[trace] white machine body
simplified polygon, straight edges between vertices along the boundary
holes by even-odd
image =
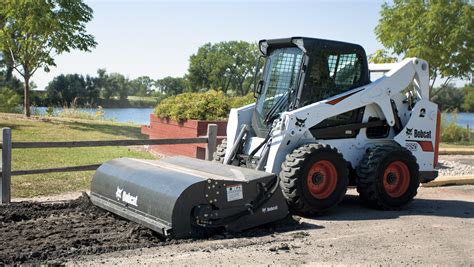
[[[356,167],[367,149],[372,146],[389,141],[394,141],[411,151],[417,159],[421,173],[433,171],[437,162],[437,157],[440,117],[437,105],[429,100],[429,83],[428,62],[418,58],[408,58],[399,63],[391,64],[371,64],[368,69],[372,72],[385,72],[380,78],[368,84],[315,103],[290,111],[281,113],[279,119],[274,121],[271,133],[271,143],[268,158],[265,167],[266,172],[278,174],[286,155],[298,146],[308,143],[317,143],[328,144],[338,149],[354,169]],[[370,117],[376,117],[386,121],[390,128],[387,137],[372,139],[366,135],[367,128],[361,128],[355,138],[329,139],[318,139],[314,137],[309,129],[325,119],[361,107],[365,107],[362,123],[368,123]],[[227,144],[233,144],[238,134],[241,125],[251,123],[254,103],[240,108],[231,110],[227,130]],[[249,138],[244,149],[244,153],[249,153],[265,139],[253,136]],[[396,133],[393,127],[397,122],[398,118],[402,130]],[[259,149],[255,156],[261,156],[263,149]],[[226,157],[229,157],[229,148],[226,152]]]

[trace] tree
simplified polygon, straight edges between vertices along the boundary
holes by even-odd
[[[397,58],[395,57],[390,56],[388,51],[384,49],[379,49],[374,53],[369,55],[369,62],[372,63],[378,64],[389,63],[393,63],[397,62]]]
[[[92,19],[92,9],[80,0],[71,1],[55,0],[5,0],[0,11],[0,51],[8,51],[7,56],[12,63],[13,68],[24,78],[24,111],[26,116],[30,117],[30,104],[29,100],[30,80],[37,70],[41,68],[49,72],[49,66],[55,66],[54,56],[75,49],[83,51],[88,51],[97,45],[92,35],[86,33],[86,23]]]
[[[14,91],[18,94],[21,90],[22,90],[23,86],[20,80],[13,76],[13,69],[10,62],[8,57],[5,57],[5,52],[0,52],[0,87],[6,87]]]
[[[113,97],[114,92],[112,87],[108,86],[108,81],[109,77],[105,69],[98,69],[97,72],[97,77],[94,77],[93,80],[94,86],[97,91],[98,89],[99,95],[100,97],[105,99],[107,100],[111,98],[109,97]]]
[[[1,88],[0,89],[0,112],[10,112],[16,107],[17,107],[19,100],[20,102],[20,98],[12,89],[5,87]]]
[[[86,75],[85,82],[85,99],[87,99],[88,104],[92,105],[96,102],[100,95],[100,89],[97,85],[96,82],[96,78],[88,75]]]
[[[70,106],[74,102],[81,99],[88,99],[88,93],[86,89],[86,82],[83,76],[78,74],[69,74],[65,75],[61,74],[53,79],[46,88],[47,92],[47,97],[51,104],[55,105]]]
[[[474,112],[474,85],[472,84],[470,85],[466,85],[463,90],[464,90],[465,93],[464,98],[463,106],[462,106],[464,111],[469,112]]]
[[[448,111],[461,110],[465,96],[465,92],[461,89],[454,86],[454,84],[447,84],[441,86],[445,88],[438,88],[437,90],[439,93],[432,97],[432,101],[438,104],[438,108],[443,111]]]
[[[163,93],[169,95],[175,95],[183,93],[186,90],[187,86],[187,82],[185,78],[181,77],[171,77],[169,76],[162,79],[156,81],[155,85],[157,89],[160,93]]]
[[[109,89],[107,90],[113,94],[108,96],[110,97],[111,96],[118,96],[121,100],[126,99],[129,95],[130,85],[128,80],[126,77],[119,73],[111,73],[108,77],[106,81],[107,82],[105,87]]]
[[[196,54],[191,55],[188,71],[188,78],[192,91],[196,91],[212,89],[218,89],[226,93],[231,90],[237,92],[241,95],[247,94],[250,88],[249,81],[255,71],[255,67],[259,54],[256,44],[253,44],[242,41],[232,41],[228,42],[222,42],[214,44],[208,43],[200,47]]]
[[[381,43],[395,54],[407,57],[418,57],[427,60],[430,66],[431,89],[438,77],[446,78],[444,85],[447,85],[454,78],[466,78],[473,72],[474,52],[474,6],[467,1],[460,0],[438,1],[416,1],[394,0],[392,6],[386,3],[382,4],[381,17],[378,25],[375,29],[376,36]],[[437,95],[439,91],[432,91],[432,96]],[[445,86],[439,88],[446,88]]]
[[[142,76],[130,81],[130,95],[142,96],[149,96],[155,84],[154,80],[147,76]]]

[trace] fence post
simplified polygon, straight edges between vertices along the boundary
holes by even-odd
[[[10,203],[11,199],[11,128],[2,128],[2,146],[1,179],[0,187],[1,203]]]
[[[207,137],[208,139],[206,151],[206,160],[212,161],[214,152],[216,151],[217,141],[217,125],[215,124],[208,124],[207,131]]]

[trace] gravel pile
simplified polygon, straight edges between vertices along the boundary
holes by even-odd
[[[446,155],[439,157],[439,168],[438,166],[439,177],[448,176],[457,176],[474,175],[474,156],[470,155]]]

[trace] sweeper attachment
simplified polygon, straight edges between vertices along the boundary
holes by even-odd
[[[232,166],[226,166],[218,163],[183,157],[173,157],[160,160],[141,160],[125,158],[112,160],[104,164],[98,169],[93,178],[91,190],[91,201],[96,205],[123,217],[141,224],[157,232],[163,236],[177,238],[201,235],[212,230],[223,229],[230,231],[238,231],[284,218],[288,213],[284,197],[278,185],[277,177],[273,174]]]
[[[254,91],[257,103],[231,110],[227,127],[227,140],[218,146],[213,162],[178,157],[154,161],[119,159],[107,162],[98,169],[92,181],[91,198],[95,204],[119,215],[147,226],[165,236],[184,237],[220,229],[236,231],[282,219],[290,212],[304,216],[324,212],[337,205],[344,197],[348,186],[356,186],[362,201],[377,209],[399,209],[412,201],[420,183],[435,179],[438,153],[440,114],[435,103],[429,102],[429,67],[426,61],[416,58],[408,58],[399,63],[368,65],[365,52],[360,45],[319,39],[297,37],[260,41],[259,48],[265,61],[263,72],[256,72]],[[371,82],[370,72],[382,72],[379,78]]]

